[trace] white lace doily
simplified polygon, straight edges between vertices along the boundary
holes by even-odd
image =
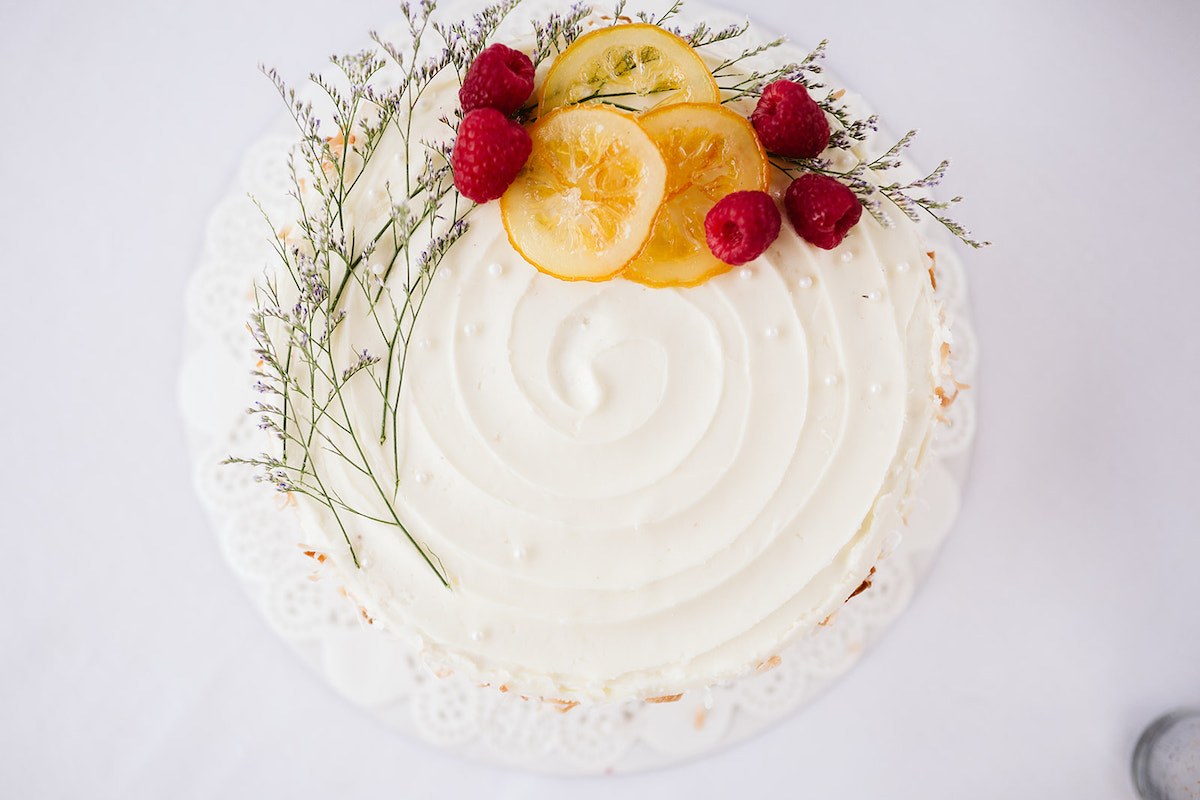
[[[210,218],[203,254],[186,296],[188,343],[180,378],[180,398],[192,448],[195,481],[226,559],[274,630],[339,693],[396,729],[474,759],[548,773],[587,774],[634,771],[668,765],[735,743],[790,715],[857,662],[908,603],[956,516],[975,426],[975,391],[963,392],[948,410],[948,424],[940,427],[920,497],[898,549],[879,563],[871,588],[847,603],[833,619],[786,650],[775,668],[662,704],[632,703],[574,708],[568,711],[471,685],[458,676],[436,678],[403,644],[362,621],[354,607],[328,582],[311,580],[314,564],[299,548],[299,529],[282,496],[247,479],[247,471],[221,465],[229,454],[258,451],[259,430],[246,410],[258,396],[251,391],[252,343],[246,328],[254,281],[274,255],[261,211],[247,198],[250,194],[269,212],[284,212],[289,181],[285,157],[294,137],[282,134],[267,136],[249,149],[235,185]],[[952,364],[959,381],[974,384],[978,345],[969,322],[964,268],[944,235],[929,227],[926,238],[937,251],[936,281],[954,336]],[[725,12],[689,4],[716,28],[735,17]]]

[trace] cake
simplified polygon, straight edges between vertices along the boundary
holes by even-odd
[[[381,70],[372,55],[338,62],[351,78],[378,77],[383,88],[335,97],[335,129],[320,128],[303,102],[292,106],[306,139],[296,152],[296,192],[304,213],[278,228],[280,261],[262,282],[253,322],[264,401],[255,410],[278,443],[255,460],[265,478],[294,499],[307,551],[370,621],[410,643],[434,670],[461,673],[480,685],[562,703],[668,698],[770,665],[786,645],[828,618],[869,583],[874,567],[902,529],[942,407],[955,389],[946,367],[949,339],[933,284],[933,254],[903,212],[888,227],[868,213],[830,250],[812,245],[787,220],[763,255],[690,286],[652,286],[622,278],[569,281],[545,273],[524,258],[497,201],[474,205],[457,193],[447,166],[459,110],[459,68],[424,75],[421,96],[390,106],[386,94],[416,87],[404,69]],[[543,21],[537,35],[510,34],[504,43],[540,59],[537,83],[574,33],[615,24],[611,17],[566,15]],[[486,15],[449,31],[472,55],[505,32]],[[861,181],[859,143],[824,152],[828,169]],[[733,36],[696,47],[710,66],[743,50]],[[792,177],[772,168],[769,192],[779,202]],[[825,108],[848,101],[828,88],[813,88]],[[756,93],[725,104],[749,118]],[[392,47],[390,58],[412,65],[411,50]]]

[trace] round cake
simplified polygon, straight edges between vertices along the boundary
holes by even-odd
[[[653,286],[627,279],[561,280],[523,258],[497,202],[471,203],[454,188],[448,162],[461,112],[457,61],[421,74],[426,45],[391,48],[387,70],[365,55],[343,63],[353,89],[331,113],[345,124],[320,128],[304,103],[293,106],[306,138],[296,157],[296,194],[304,211],[280,230],[279,263],[261,286],[255,317],[263,425],[277,435],[277,450],[254,460],[272,483],[295,499],[308,550],[370,620],[411,643],[428,664],[516,694],[562,702],[668,698],[769,665],[786,645],[825,620],[868,583],[875,563],[894,544],[918,488],[923,459],[952,383],[946,364],[949,340],[933,285],[933,257],[908,216],[895,212],[890,228],[868,213],[832,248],[811,244],[788,218],[763,254],[692,286]],[[587,30],[629,22],[581,16],[547,19],[503,41],[536,61],[538,86],[560,52]],[[814,168],[862,182],[863,148],[836,137]],[[745,50],[736,36],[696,38],[677,31],[713,72]],[[718,76],[724,106],[749,119],[762,89],[742,94],[749,72]],[[486,18],[448,33],[471,59],[501,35]],[[773,159],[768,193],[781,205],[795,175]],[[510,116],[527,129],[538,111],[528,104]],[[811,88],[824,104],[846,101],[830,87]],[[377,76],[382,88],[364,91],[355,78]],[[834,136],[849,123],[831,114]]]

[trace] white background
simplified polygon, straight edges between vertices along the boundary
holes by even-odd
[[[627,779],[548,779],[468,764],[393,733],[332,693],[267,628],[223,562],[192,485],[175,387],[182,347],[184,288],[200,254],[206,216],[230,186],[243,151],[283,113],[259,60],[299,80],[330,52],[355,49],[399,15],[391,1],[5,2],[0,17],[0,528],[0,797],[493,797],[1132,798],[1127,759],[1140,728],[1168,707],[1200,704],[1200,387],[1197,331],[1200,89],[1200,5],[1185,0],[1140,2],[757,2],[753,18],[807,46],[829,37],[832,69],[871,100],[893,130],[923,129],[914,153],[922,165],[954,157],[946,191],[968,196],[959,215],[996,247],[965,255],[982,354],[976,458],[960,521],[914,605],[858,667],[807,709],[752,741],[685,766]]]

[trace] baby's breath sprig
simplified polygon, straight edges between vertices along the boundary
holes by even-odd
[[[272,69],[263,69],[286,103],[301,135],[289,159],[292,197],[300,211],[286,236],[273,238],[280,268],[259,283],[250,325],[260,366],[253,373],[262,399],[248,410],[278,442],[278,452],[227,459],[259,468],[257,477],[282,491],[303,494],[327,509],[339,528],[356,566],[361,564],[346,523],[353,516],[396,527],[408,539],[445,587],[451,584],[440,559],[410,533],[397,510],[400,474],[397,416],[408,347],[431,282],[448,250],[466,232],[471,204],[454,191],[449,158],[458,118],[446,118],[446,136],[437,142],[420,139],[413,127],[414,110],[426,91],[450,69],[460,77],[518,0],[501,0],[468,20],[443,26],[432,18],[436,0],[402,5],[408,39],[399,46],[371,33],[379,49],[331,59],[336,76],[310,75],[328,115],[323,119]],[[375,202],[384,211],[350,219],[365,192],[361,184],[384,137],[393,137],[403,183],[388,183]],[[331,468],[361,475],[375,497],[369,510],[350,503],[328,478]],[[348,386],[373,385],[381,412],[374,427],[365,423],[349,408]],[[376,344],[366,348],[349,340],[342,328],[351,301],[365,308]],[[367,453],[390,440],[392,477],[384,477]],[[562,40],[579,22],[570,14],[552,34]],[[386,68],[395,74],[385,82],[379,79]]]

